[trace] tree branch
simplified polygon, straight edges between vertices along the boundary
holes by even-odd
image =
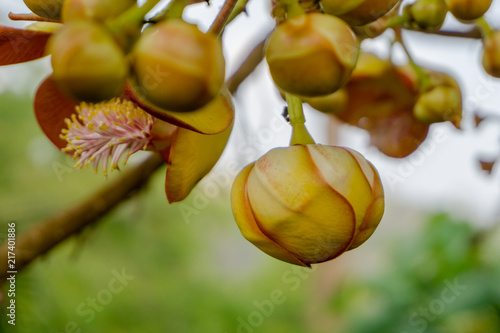
[[[98,221],[102,217],[128,198],[132,196],[140,189],[146,186],[150,178],[163,164],[163,160],[158,154],[154,154],[141,164],[133,169],[127,171],[119,178],[105,186],[90,198],[67,210],[35,225],[25,232],[17,237],[15,253],[16,253],[16,265],[15,269],[19,272],[35,259],[49,251],[65,240],[80,232],[86,227]],[[250,54],[233,76],[226,83],[231,93],[235,93],[240,84],[255,68],[263,58],[263,51],[264,41],[262,41]],[[8,269],[7,260],[0,260],[0,286],[5,282]],[[0,258],[7,258],[8,251],[7,242],[0,247]]]
[[[209,30],[209,31],[215,33],[213,34],[219,35],[222,31],[235,6],[237,2],[237,0],[226,0],[222,8],[213,23]]]
[[[119,178],[108,184],[92,196],[83,202],[56,215],[47,219],[31,228],[17,238],[15,250],[15,269],[19,272],[35,259],[49,251],[66,239],[80,232],[87,226],[95,222],[119,204],[136,193],[140,189],[146,186],[151,175],[165,163],[159,154],[154,154],[138,166],[126,172]],[[7,261],[0,260],[0,284],[5,282],[8,270]],[[0,246],[0,258],[7,258],[7,243]]]

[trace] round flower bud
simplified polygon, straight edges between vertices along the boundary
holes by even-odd
[[[484,15],[489,8],[493,0],[445,0],[447,6],[449,10],[457,19],[462,20],[474,20]]]
[[[55,20],[60,20],[62,7],[65,1],[66,0],[24,0],[25,5],[34,13],[42,17],[43,17]]]
[[[459,129],[462,116],[462,99],[460,89],[458,87],[438,86],[428,91],[421,94],[416,103],[413,110],[413,113],[416,119],[424,123],[433,123],[446,121],[450,121]]]
[[[47,49],[52,55],[53,78],[62,90],[71,96],[80,100],[95,102],[106,100],[118,96],[121,92],[128,73],[128,65],[124,54],[104,28],[97,24],[90,21],[74,21],[66,24],[55,33],[48,42]]]
[[[190,24],[179,19],[175,19],[160,23],[146,30],[137,43],[133,51],[133,67],[136,77],[138,87],[147,99],[161,108],[173,111],[192,111],[202,107],[217,96],[224,82],[225,74],[225,61],[223,55],[221,42],[214,34],[201,32],[196,25]]]
[[[409,14],[411,19],[411,23],[418,28],[427,29],[439,29],[443,23],[445,19],[448,9],[446,5],[443,0],[419,0],[413,4],[405,7],[405,11]]]
[[[62,20],[66,22],[67,21],[82,19],[91,19],[99,21],[105,21],[106,19],[115,17],[122,13],[136,3],[136,0],[118,0],[120,1],[112,0],[66,0],[62,10]]]
[[[384,209],[384,197],[381,182],[376,170],[365,158],[355,151],[346,148],[317,145],[302,145],[273,149],[254,163],[246,167],[236,178],[231,193],[232,210],[236,221],[244,237],[266,253],[278,259],[294,264],[307,266],[333,259],[346,251],[357,247],[363,243],[371,236],[381,220]]]
[[[335,17],[317,13],[312,13],[291,18],[277,26],[268,41],[266,49],[266,59],[274,82],[281,89],[292,94],[309,97],[328,95],[336,91],[346,83],[356,63],[359,51],[357,38],[347,24]]]
[[[483,50],[482,63],[485,70],[488,74],[496,78],[500,78],[500,31],[495,31],[483,40]]]
[[[388,13],[400,0],[356,0],[352,1],[338,0],[321,0],[321,4],[325,12],[325,13],[339,17],[350,25],[355,26],[364,25],[374,21]]]

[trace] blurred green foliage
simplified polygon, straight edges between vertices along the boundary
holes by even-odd
[[[435,215],[415,233],[395,236],[392,241],[377,245],[385,258],[376,272],[366,275],[354,275],[344,271],[331,276],[331,269],[351,255],[345,254],[337,260],[307,270],[279,262],[262,254],[242,238],[233,220],[226,189],[203,210],[188,221],[184,219],[178,205],[168,205],[163,192],[164,172],[158,172],[147,189],[118,208],[96,225],[58,247],[16,276],[16,326],[8,325],[5,313],[1,314],[0,328],[2,332],[31,333],[123,332],[226,333],[282,333],[403,333],[424,332],[455,333],[500,333],[500,265],[498,261],[498,233],[480,232],[465,222],[454,220],[446,215]],[[0,157],[0,207],[1,235],[5,240],[6,222],[16,221],[19,232],[89,195],[106,181],[91,170],[75,171],[69,168],[70,162],[43,137],[31,112],[31,100],[26,95],[2,94],[0,98]]]

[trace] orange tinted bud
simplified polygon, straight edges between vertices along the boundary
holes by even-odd
[[[339,0],[321,0],[321,4],[325,12],[325,13],[337,16],[344,20],[350,25],[355,26],[364,25],[374,21],[388,13],[400,0],[355,0],[351,1]]]
[[[318,145],[298,145],[289,147],[273,149],[254,163],[246,167],[236,178],[231,193],[232,210],[236,221],[244,237],[264,252],[278,259],[294,264],[307,266],[333,259],[346,251],[357,247],[366,241],[373,233],[381,220],[384,209],[384,196],[380,179],[374,167],[360,154],[347,148]]]
[[[62,17],[63,21],[67,21],[81,19],[91,19],[99,21],[103,21],[109,18],[115,17],[122,13],[136,3],[136,0],[66,0],[62,10]]]
[[[138,85],[145,97],[158,106],[171,111],[192,111],[202,107],[217,96],[224,82],[225,74],[225,61],[223,56],[221,42],[214,34],[201,32],[196,25],[190,24],[179,19],[175,19],[160,23],[150,28],[145,32],[136,45],[133,52],[133,65]]]
[[[356,37],[348,25],[341,20],[332,16],[315,13],[290,18],[276,27],[268,41],[266,51],[266,57],[273,80],[280,89],[292,94],[309,97],[327,95],[334,92],[346,83],[356,63],[359,49]]]
[[[483,42],[483,52],[482,63],[485,70],[488,74],[494,77],[500,78],[500,31],[495,31],[485,38]]]
[[[94,102],[105,100],[120,95],[128,72],[128,66],[124,54],[104,28],[89,21],[76,21],[71,23],[67,23],[54,34],[49,41],[47,49],[52,55],[53,78],[62,90],[77,99]]]
[[[474,20],[484,15],[489,8],[493,0],[445,0],[447,6],[449,10],[457,19],[464,20]]]
[[[34,13],[42,17],[49,18],[49,19],[58,20],[61,18],[61,13],[62,7],[65,1],[66,0],[24,0],[24,2],[29,9]]]

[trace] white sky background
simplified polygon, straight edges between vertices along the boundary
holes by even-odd
[[[368,145],[369,138],[363,131],[352,127],[342,127],[339,133],[339,143],[360,151],[377,167],[382,177],[387,198],[387,209],[389,213],[392,205],[407,205],[429,211],[445,211],[484,224],[492,222],[500,213],[500,181],[498,173],[490,178],[478,170],[477,156],[497,156],[499,151],[500,123],[486,124],[478,129],[471,128],[470,122],[461,133],[448,124],[437,124],[432,126],[425,148],[404,159],[393,159],[386,157]],[[221,172],[235,160],[241,166],[250,162],[274,147],[287,145],[291,131],[281,118],[280,114],[285,104],[279,96],[271,81],[266,65],[262,63],[252,77],[243,84],[235,99],[237,120],[228,149],[213,173]],[[483,111],[500,113],[500,80],[494,80],[485,75],[480,64],[481,46],[480,41],[438,37],[408,32],[404,37],[417,63],[449,73],[459,82],[463,90],[466,120],[470,120],[470,115],[479,101]],[[273,22],[269,15],[269,1],[250,0],[247,10],[248,16],[242,15],[229,25],[224,36],[224,51],[226,56],[228,76],[234,71],[250,49],[273,28]],[[34,71],[40,80],[50,70],[48,60],[27,65],[10,66],[0,69],[0,91],[9,90],[18,93],[33,92],[38,83],[33,81],[30,71]],[[188,21],[198,24],[202,30],[207,30],[222,4],[223,0],[212,0],[212,6],[201,4],[189,7],[184,14]],[[327,143],[327,116],[306,107],[307,124],[317,143]],[[22,27],[22,23],[13,23],[6,18],[7,12],[28,12],[21,0],[3,0],[0,4],[0,24]],[[390,33],[374,41],[363,43],[364,49],[386,56]],[[500,0],[495,0],[487,16],[491,24],[493,17],[500,18]],[[448,17],[445,28],[454,28],[460,25],[452,18]],[[405,62],[401,52],[396,52],[395,60]],[[53,153],[47,152],[48,158],[57,153],[54,149]]]

